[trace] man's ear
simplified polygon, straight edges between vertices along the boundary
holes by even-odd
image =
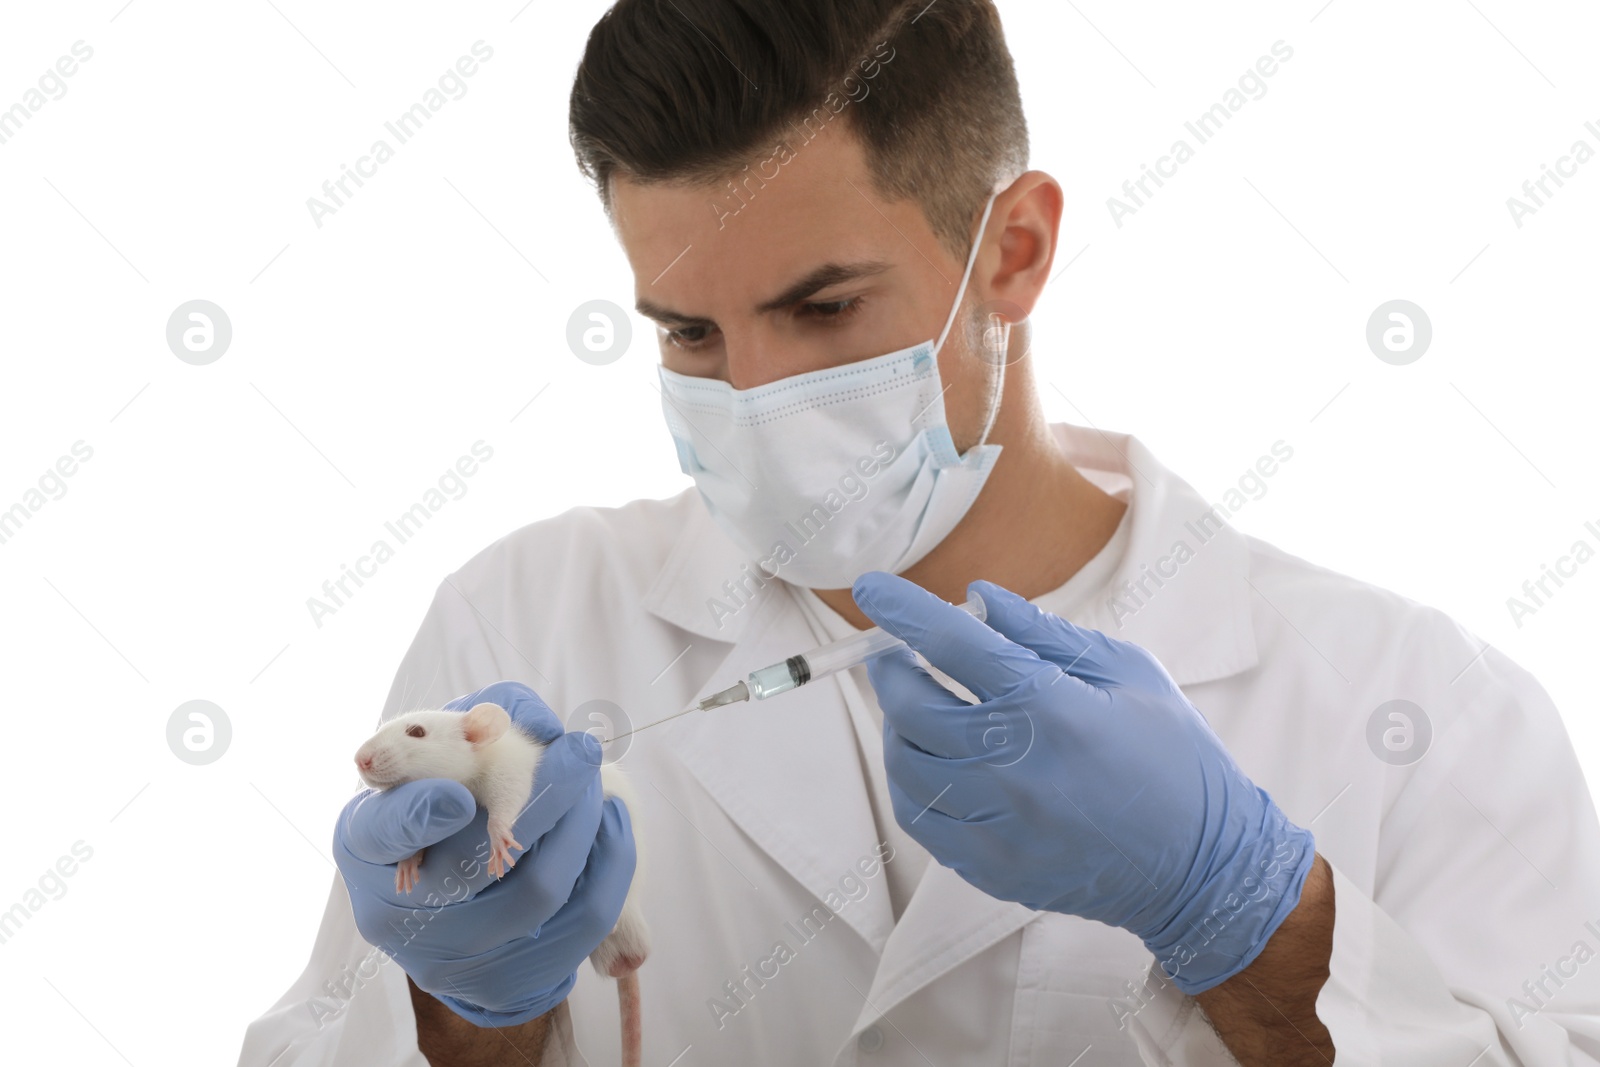
[[[996,236],[978,256],[978,269],[984,272],[988,300],[997,304],[1008,304],[1021,312],[1013,323],[1034,314],[1034,305],[1050,280],[1050,267],[1056,259],[1056,239],[1061,231],[1061,216],[1064,197],[1057,181],[1044,171],[1027,171],[995,199],[994,211],[990,214],[990,224]]]
[[[466,739],[477,748],[498,740],[510,726],[510,716],[502,707],[489,702],[481,702],[465,713],[463,726]]]

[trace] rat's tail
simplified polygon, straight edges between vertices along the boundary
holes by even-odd
[[[636,970],[628,973],[617,979],[621,1025],[622,1061],[623,1067],[642,1067],[642,1027],[640,994],[638,974]]]

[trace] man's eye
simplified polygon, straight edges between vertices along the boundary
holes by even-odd
[[[665,331],[665,335],[669,343],[678,348],[689,349],[695,348],[704,342],[708,328],[704,326],[695,326]]]
[[[848,318],[860,310],[865,299],[861,297],[836,301],[804,304],[801,309],[800,316],[831,322]]]
[[[796,314],[803,319],[811,319],[824,326],[832,326],[847,320],[859,312],[864,304],[864,296],[835,301],[807,303],[801,304]],[[682,350],[692,350],[703,346],[714,328],[700,325],[662,331],[669,345]]]

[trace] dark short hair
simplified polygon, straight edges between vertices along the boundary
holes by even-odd
[[[609,216],[612,177],[618,173],[639,184],[725,185],[722,200],[729,212],[753,197],[823,126],[842,122],[862,146],[876,194],[889,201],[916,200],[941,244],[964,262],[978,215],[999,178],[1013,178],[1028,168],[1028,135],[1013,66],[993,0],[618,0],[592,28],[570,97],[570,137],[581,172],[594,184]]]

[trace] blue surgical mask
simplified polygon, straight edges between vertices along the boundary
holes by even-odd
[[[719,380],[684,375],[659,366],[664,412],[684,472],[692,476],[711,515],[732,541],[769,574],[809,588],[844,588],[869,569],[902,572],[924,557],[951,532],[971,508],[1001,452],[1001,445],[985,443],[999,406],[1005,361],[1003,346],[994,360],[996,381],[980,442],[958,456],[946,420],[937,356],[955,321],[999,187],[985,208],[950,314],[938,338],[880,356],[788,377],[744,391]],[[998,344],[1004,346],[1009,328],[1001,327]]]

